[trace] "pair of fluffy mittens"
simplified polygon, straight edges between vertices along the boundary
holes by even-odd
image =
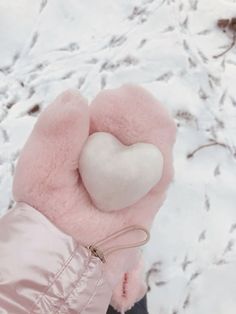
[[[99,93],[89,106],[77,90],[69,90],[57,97],[55,101],[44,110],[37,121],[33,130],[20,155],[17,165],[14,179],[13,192],[16,201],[27,203],[40,211],[57,226],[83,244],[87,245],[105,237],[117,230],[130,225],[140,225],[145,228],[150,229],[154,217],[164,200],[167,188],[173,176],[172,152],[176,131],[175,123],[167,111],[151,94],[141,87],[130,85],[125,85],[120,88],[112,90],[105,90]],[[117,251],[110,255],[104,267],[107,278],[114,290],[111,303],[114,308],[121,312],[131,308],[146,293],[146,289],[140,252],[137,248]],[[135,232],[119,241],[124,243],[137,242],[140,235]]]

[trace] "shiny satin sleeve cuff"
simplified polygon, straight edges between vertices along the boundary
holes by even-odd
[[[100,259],[92,255],[88,249],[79,244],[70,236],[61,231],[37,210],[26,204],[22,203],[18,203],[15,207],[0,218],[0,314],[8,313],[15,314],[37,313],[46,314],[52,313],[65,314],[65,313],[102,314],[106,312],[111,298],[111,290],[103,275],[103,268]]]

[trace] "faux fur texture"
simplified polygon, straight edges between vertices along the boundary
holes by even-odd
[[[122,313],[132,308],[135,303],[143,298],[147,290],[145,281],[144,280],[145,276],[144,271],[144,265],[143,260],[141,257],[138,262],[135,266],[132,271],[127,272],[123,274],[123,277],[115,288],[112,298],[111,303],[113,308]]]
[[[58,97],[40,116],[32,132],[21,153],[16,169],[13,186],[13,192],[15,200],[25,202],[39,210],[60,228],[85,245],[90,244],[125,226],[133,224],[140,224],[150,229],[154,217],[164,200],[167,188],[173,176],[172,155],[172,150],[175,139],[176,129],[175,123],[164,107],[149,93],[141,87],[130,85],[125,85],[118,89],[101,91],[88,108],[86,100],[82,98],[78,91],[72,90],[67,91]],[[160,150],[164,158],[164,166],[161,180],[152,188],[150,192],[135,204],[126,208],[112,212],[103,212],[94,206],[81,180],[78,170],[78,162],[81,150],[88,136],[95,132],[109,132],[119,139],[122,144],[129,145],[140,142],[155,144]],[[116,286],[126,272],[132,271],[138,262],[139,253],[137,249],[119,251],[109,256],[105,265],[105,272],[112,287]],[[143,239],[143,234],[136,232],[118,240],[119,244]],[[119,293],[113,299],[116,308],[124,303]],[[131,287],[126,291],[137,291],[134,286],[143,285],[136,280],[129,283]],[[137,295],[132,299],[133,304],[141,295]]]

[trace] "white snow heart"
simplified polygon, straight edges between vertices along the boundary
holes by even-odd
[[[135,203],[148,193],[158,182],[161,177],[163,169],[163,158],[162,154],[158,148],[152,144],[142,143],[138,143],[128,146],[124,145],[115,137],[111,133],[97,132],[89,136],[82,150],[79,162],[79,169],[81,177],[85,187],[89,194],[94,204],[100,209],[106,211],[118,210],[129,206]]]

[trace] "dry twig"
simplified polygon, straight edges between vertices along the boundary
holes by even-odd
[[[218,20],[217,25],[220,28],[225,32],[228,30],[231,32],[233,32],[233,39],[231,44],[226,50],[221,53],[212,57],[217,58],[218,58],[224,55],[232,49],[236,44],[236,17],[229,19],[222,19]]]
[[[229,148],[228,147],[226,144],[218,142],[213,142],[211,143],[205,144],[200,146],[187,155],[188,160],[189,159],[193,157],[194,157],[195,154],[200,150],[204,148],[205,148],[217,145],[221,146],[225,148]]]

